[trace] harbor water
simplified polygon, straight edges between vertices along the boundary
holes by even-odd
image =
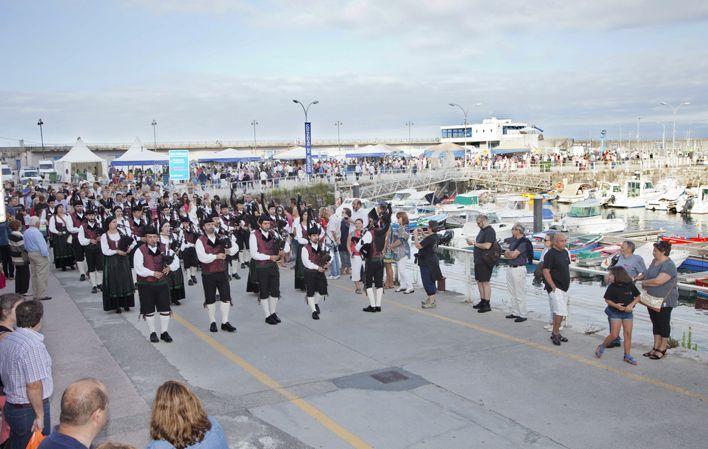
[[[572,272],[573,279],[570,290],[571,295],[569,325],[571,330],[575,332],[607,334],[607,317],[604,312],[606,306],[603,297],[606,288],[601,277]],[[634,231],[654,229],[665,229],[668,235],[693,236],[708,232],[708,217],[699,216],[689,217],[658,211],[651,211],[643,209],[604,209],[602,215],[624,219],[627,225],[626,231]],[[672,337],[680,343],[687,343],[690,330],[692,344],[698,346],[698,353],[685,352],[689,355],[708,357],[708,311],[694,309],[692,300],[683,296],[680,305],[672,312]],[[465,259],[468,254],[452,251],[442,251],[441,266],[446,279],[446,290],[468,295],[471,290],[471,298],[476,302],[478,298],[476,285],[468,286]],[[533,277],[530,273],[527,278],[527,303],[530,319],[545,323],[549,321],[550,313],[548,299],[542,285],[533,285]],[[634,314],[634,341],[643,344],[651,344],[652,332],[651,324],[646,308],[638,305]],[[506,266],[500,265],[494,271],[491,281],[493,287],[492,302],[493,307],[504,309],[508,294],[506,287]],[[570,207],[566,205],[550,205],[555,214],[565,214]]]

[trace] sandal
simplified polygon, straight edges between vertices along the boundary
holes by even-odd
[[[360,289],[356,289],[355,292],[355,294],[362,294],[362,290]]]
[[[631,355],[627,354],[625,354],[623,359],[625,362],[635,366],[639,364],[638,363]]]
[[[595,357],[599,359],[604,354],[605,348],[604,344],[600,344],[602,345],[598,345],[594,353]]]
[[[652,348],[651,350],[641,355],[644,357],[651,357],[654,351],[658,351],[657,348]]]
[[[653,354],[648,357],[653,360],[659,360],[664,358],[668,349],[668,348],[662,351],[657,349],[654,354]],[[661,354],[661,356],[656,355],[658,354]]]
[[[422,308],[425,309],[435,308],[437,306],[436,301],[432,301],[434,302],[427,302],[423,304],[422,303]]]

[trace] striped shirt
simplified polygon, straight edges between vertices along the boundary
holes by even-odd
[[[0,376],[3,381],[5,394],[9,403],[16,404],[28,404],[30,400],[27,396],[26,385],[41,380],[43,389],[42,398],[47,399],[53,394],[52,366],[52,360],[43,342],[44,336],[30,328],[18,328],[5,337],[0,343]]]

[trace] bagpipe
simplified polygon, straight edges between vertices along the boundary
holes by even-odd
[[[117,229],[120,236],[119,240],[117,245],[119,250],[124,252],[128,252],[131,245],[136,242],[135,236],[127,232],[125,224],[122,223],[117,225]]]
[[[168,238],[168,242],[165,246],[165,251],[162,259],[166,266],[170,265],[174,262],[175,258],[179,256],[181,250],[182,240],[182,234],[178,234],[178,237],[175,239],[171,230]]]

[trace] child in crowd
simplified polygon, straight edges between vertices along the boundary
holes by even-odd
[[[620,329],[623,329],[624,345],[624,361],[632,365],[638,365],[637,361],[630,355],[631,345],[631,338],[633,323],[633,309],[640,299],[640,293],[634,284],[631,277],[623,267],[615,266],[609,269],[613,282],[608,286],[604,296],[607,306],[605,312],[608,316],[610,321],[610,335],[608,335],[601,345],[596,348],[595,355],[598,359],[603,355],[605,348],[610,347],[610,344],[619,337]]]

